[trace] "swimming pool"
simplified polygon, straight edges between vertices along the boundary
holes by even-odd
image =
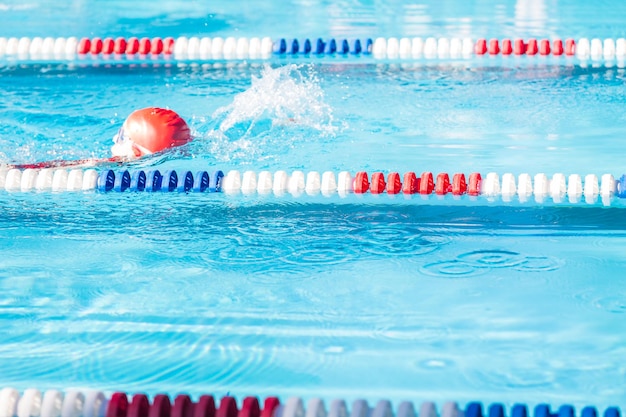
[[[363,194],[343,196],[205,193],[1,192],[2,223],[0,381],[3,386],[136,392],[244,397],[250,395],[355,400],[427,401],[492,402],[609,407],[624,405],[626,367],[623,363],[626,296],[623,283],[625,224],[622,199],[562,202],[460,196]],[[585,60],[563,56],[474,56],[467,58],[379,59],[366,55],[328,56],[282,54],[263,59],[120,59],[105,56],[22,60],[4,56],[0,70],[0,153],[3,162],[28,163],[34,161],[108,156],[112,137],[131,110],[150,105],[169,106],[185,116],[199,139],[180,152],[130,164],[128,170],[237,171],[367,172],[466,173],[531,174],[597,175],[623,175],[625,71],[620,60]],[[0,6],[1,37],[183,37],[388,38],[619,38],[624,36],[622,3],[567,7],[549,2],[504,2],[500,6],[401,2],[236,2],[206,7],[184,2],[74,2],[63,4],[4,2]]]

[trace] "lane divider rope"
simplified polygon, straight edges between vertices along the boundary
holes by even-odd
[[[20,60],[75,59],[94,57],[121,59],[135,58],[144,59],[157,59],[170,58],[180,60],[190,59],[213,60],[269,59],[278,56],[347,56],[370,56],[376,59],[465,59],[484,56],[533,56],[576,57],[582,60],[626,60],[626,38],[615,39],[583,38],[577,39],[520,39],[488,39],[419,37],[346,39],[336,38],[272,39],[268,37],[212,37],[145,38],[129,37],[105,38],[43,37],[0,37],[0,57]]]
[[[61,391],[49,389],[43,393],[35,388],[28,388],[21,393],[13,388],[7,387],[0,390],[0,416],[9,417],[224,417],[418,417],[600,417],[597,408],[593,406],[585,406],[578,414],[572,405],[565,404],[553,411],[549,404],[539,403],[531,411],[526,404],[516,403],[507,411],[502,403],[493,403],[485,407],[481,402],[468,402],[463,409],[457,402],[450,401],[445,403],[438,409],[434,402],[425,401],[418,408],[410,401],[400,402],[395,408],[390,400],[382,399],[372,406],[364,399],[353,400],[350,408],[344,399],[333,399],[328,406],[319,398],[311,398],[306,404],[301,398],[292,397],[283,402],[276,396],[266,397],[262,402],[255,396],[245,397],[239,404],[233,396],[224,396],[218,402],[211,394],[200,395],[196,401],[186,394],[179,394],[173,399],[165,394],[158,394],[151,398],[141,393],[130,395],[124,392],[114,392],[108,396],[97,390],[82,391],[76,390]],[[608,407],[603,412],[602,417],[621,417],[621,410],[617,407]]]
[[[467,176],[463,173],[456,174],[424,172],[419,175],[412,171],[401,174],[393,171],[386,175],[382,172],[375,172],[370,175],[363,171],[353,174],[345,170],[340,173],[311,171],[307,173],[297,170],[290,173],[280,170],[275,172],[265,171],[260,172],[231,170],[224,174],[222,170],[209,171],[167,170],[161,171],[157,169],[132,171],[107,169],[103,171],[75,169],[0,169],[0,188],[10,192],[49,191],[57,192],[72,191],[125,192],[222,192],[227,194],[292,195],[321,195],[325,196],[355,194],[420,195],[427,198],[431,195],[442,197],[449,195],[457,197],[465,195],[509,202],[515,199],[523,203],[533,199],[540,204],[550,199],[556,203],[566,202],[596,204],[599,198],[603,205],[610,205],[613,197],[626,198],[626,173],[617,179],[611,173],[599,176],[594,174],[582,175],[555,173],[549,178],[544,172],[532,176],[526,172],[516,176],[511,173],[499,174],[492,172],[485,175],[475,172]]]

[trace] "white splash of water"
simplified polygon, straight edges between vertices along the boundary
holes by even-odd
[[[313,128],[323,134],[331,135],[335,133],[337,128],[333,123],[332,109],[324,100],[324,93],[320,85],[320,81],[311,66],[290,64],[276,68],[265,65],[260,77],[252,77],[252,86],[245,91],[236,95],[232,103],[216,110],[213,115],[214,119],[220,120],[219,131],[226,132],[239,123],[252,122],[248,132],[257,123],[263,120],[271,120],[272,126],[293,124],[303,127]]]
[[[203,135],[208,140],[209,151],[212,156],[223,161],[238,160],[243,163],[247,161],[259,161],[270,159],[278,153],[286,152],[300,140],[308,140],[312,138],[331,138],[335,136],[340,126],[334,121],[332,108],[324,101],[324,92],[320,85],[320,81],[311,65],[290,64],[276,68],[267,65],[263,68],[259,77],[252,77],[250,88],[236,95],[231,103],[218,109],[213,113],[214,129]]]

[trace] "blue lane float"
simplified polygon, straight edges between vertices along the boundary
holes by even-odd
[[[465,417],[483,417],[483,415],[482,404],[478,402],[471,402],[467,404],[465,411]]]
[[[146,175],[144,171],[140,170],[134,172],[131,177],[131,180],[129,188],[130,191],[141,192],[145,190],[146,182]]]
[[[282,38],[273,43],[273,53],[276,54],[284,54],[287,50],[287,43],[286,39]]]
[[[208,188],[210,192],[222,192],[222,186],[224,175],[224,173],[220,170],[216,170],[210,178],[209,183],[209,188]]]
[[[273,42],[272,50],[274,54],[282,55],[283,54],[291,55],[302,54],[327,55],[337,54],[340,55],[359,55],[363,54],[367,55],[372,53],[373,41],[371,38],[361,39],[339,39],[331,38],[326,40],[319,38],[313,41],[308,38],[302,39],[289,39],[281,38]]]
[[[312,45],[310,39],[302,39],[300,40],[296,39],[292,39],[288,45],[288,48],[286,43],[286,47],[285,52],[289,54],[293,54],[294,55],[299,53],[302,54],[310,54],[312,50]],[[282,50],[282,43],[281,46],[277,49]]]
[[[596,407],[586,406],[588,407],[584,407],[581,412],[581,417],[598,417],[598,414],[596,409],[594,408]]]
[[[318,38],[315,44],[314,52],[313,53],[318,55],[324,53],[326,47],[326,43],[320,38]]]
[[[341,46],[338,51],[340,54],[344,55],[349,53],[350,51],[350,46],[347,40],[345,39],[344,38],[341,42]]]
[[[204,192],[209,187],[209,183],[210,179],[208,173],[205,171],[197,171],[193,180],[193,184],[192,188],[194,192]]]
[[[188,192],[193,189],[194,181],[193,174],[189,171],[184,171],[178,179],[178,182],[176,190],[179,192]]]
[[[102,192],[107,192],[113,190],[115,185],[115,174],[113,170],[106,170],[102,171],[98,177],[97,184],[97,189]]]
[[[336,52],[337,48],[337,44],[335,39],[329,39],[326,43],[326,45],[323,53],[328,54],[333,54]]]
[[[129,171],[125,171],[119,172],[115,178],[114,185],[113,189],[118,192],[123,192],[130,188],[131,178]]]
[[[514,404],[511,409],[511,417],[528,417],[528,410],[525,404]]]
[[[503,404],[495,403],[490,405],[488,413],[488,417],[505,417],[505,413]]]
[[[127,170],[116,172],[109,169],[101,172],[98,176],[96,185],[96,189],[101,192],[123,192],[127,191],[134,192],[177,192],[184,193],[193,192],[197,193],[210,192],[222,192],[222,184],[224,176],[223,171],[219,170],[214,171],[211,176],[207,171],[197,171],[195,174],[190,171],[183,171],[179,173],[175,170],[168,170],[161,173],[158,169],[146,171],[140,170],[130,172]]]
[[[558,417],[575,417],[575,415],[574,408],[570,405],[564,405],[559,408],[558,413]]]
[[[551,414],[549,405],[545,404],[539,404],[535,406],[534,411],[534,417],[552,417],[552,414]]]
[[[619,178],[619,179],[617,183],[617,188],[616,192],[618,197],[621,198],[626,198],[626,173]]]
[[[577,414],[574,407],[568,404],[561,405],[556,413],[551,411],[550,405],[542,403],[535,406],[533,410],[532,417],[575,417],[578,415],[581,417],[599,417],[597,409],[593,406],[587,406],[583,408],[579,414]],[[464,416],[467,417],[483,417],[483,405],[479,402],[471,402],[466,405]],[[510,417],[529,417],[528,409],[527,405],[518,403],[513,405],[510,410]],[[496,403],[490,405],[488,409],[488,417],[506,417],[507,415],[505,408],[502,404]],[[603,417],[621,417],[621,413],[618,407],[611,406],[604,410]]]
[[[161,188],[162,178],[161,174],[159,170],[151,170],[146,173],[146,182],[145,191],[152,192],[160,191]]]
[[[172,192],[178,188],[178,175],[175,170],[170,170],[164,172],[162,176],[161,187],[161,191],[166,192]]]

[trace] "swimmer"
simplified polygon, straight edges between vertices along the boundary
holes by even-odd
[[[192,140],[190,130],[187,124],[176,112],[166,109],[152,107],[138,110],[131,113],[113,139],[114,144],[111,150],[114,157],[133,159],[159,152],[184,145]]]
[[[24,169],[29,168],[34,169],[77,166],[93,166],[105,163],[116,163],[125,162],[153,154],[163,152],[184,145],[193,139],[189,128],[185,120],[172,110],[154,107],[150,107],[134,111],[129,115],[118,132],[113,138],[114,144],[111,149],[113,157],[100,159],[90,159],[63,161],[62,160],[41,162],[32,164],[13,165],[10,167]]]

